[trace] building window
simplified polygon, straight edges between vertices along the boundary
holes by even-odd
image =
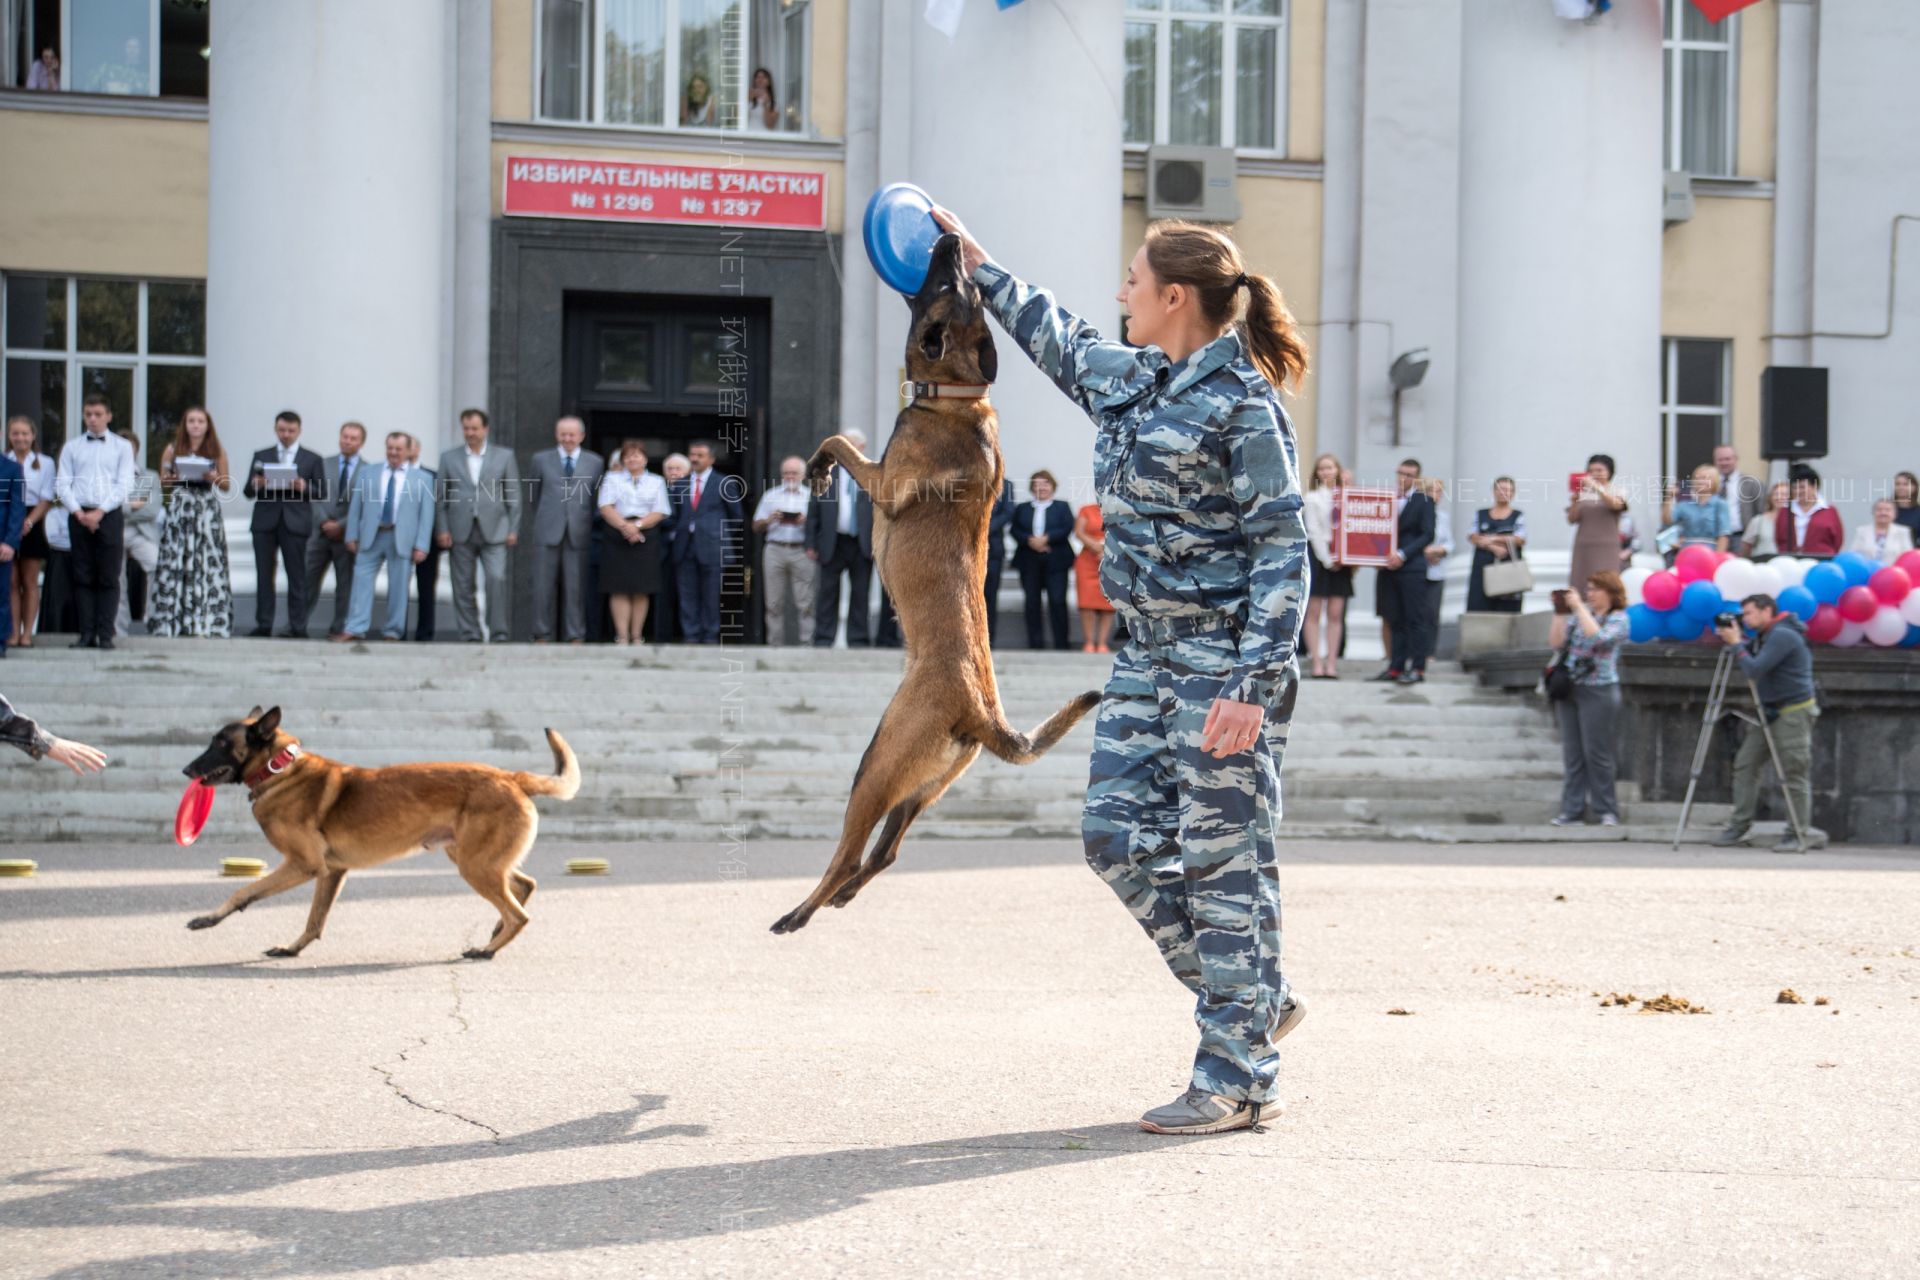
[[[1662,343],[1661,415],[1662,423],[1662,474],[1682,485],[1696,467],[1713,462],[1714,447],[1730,441],[1729,370],[1731,344],[1727,341],[1667,338]]]
[[[82,397],[95,390],[108,395],[115,429],[130,429],[140,436],[148,466],[155,466],[187,407],[205,402],[205,284],[200,281],[141,281],[9,273],[0,278],[0,384],[6,417],[24,413],[39,425],[43,451],[56,453],[79,418]]]
[[[536,25],[536,109],[541,119],[664,128],[799,133],[807,131],[810,0],[540,0]]]
[[[3,80],[4,86],[133,97],[173,96],[206,99],[208,92],[209,0],[0,0],[0,14],[5,17],[8,57]]]
[[[1734,173],[1736,112],[1734,58],[1738,17],[1729,17],[1716,24],[1708,21],[1688,0],[1664,0],[1664,37],[1665,168],[1703,176],[1730,176]]]
[[[1286,44],[1284,0],[1128,0],[1124,36],[1124,139],[1129,145],[1158,144],[1229,146],[1244,151],[1276,154],[1284,150]]]

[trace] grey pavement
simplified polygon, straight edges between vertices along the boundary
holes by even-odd
[[[1847,848],[1803,857],[1622,845],[1286,844],[1286,968],[1313,1008],[1285,1050],[1286,1110],[1267,1131],[1185,1141],[1139,1134],[1132,1119],[1182,1089],[1194,1036],[1187,998],[1069,841],[910,841],[897,868],[793,938],[766,932],[825,864],[826,842],[542,845],[528,865],[541,882],[527,931],[490,965],[451,961],[490,928],[491,913],[436,854],[351,877],[324,939],[295,961],[261,959],[305,920],[304,889],[192,934],[183,923],[232,891],[208,849],[12,845],[42,871],[0,886],[0,1276],[1078,1276],[1246,1273],[1286,1276],[1912,1276],[1920,1222],[1920,851]],[[1683,997],[1712,1011],[1702,1017],[1600,1005],[1611,992]],[[563,859],[591,852],[613,863],[607,878],[567,878]]]

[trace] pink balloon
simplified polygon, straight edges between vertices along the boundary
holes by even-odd
[[[1715,569],[1717,573],[1719,567],[1735,557],[1731,551],[1718,550],[1713,551]]]
[[[1907,626],[1898,609],[1893,606],[1883,604],[1875,614],[1864,626],[1865,638],[1874,645],[1880,647],[1896,647],[1905,638]]]
[[[1868,585],[1879,600],[1890,605],[1898,604],[1912,588],[1913,580],[1907,572],[1895,565],[1878,569],[1870,579]]]
[[[1717,566],[1714,549],[1703,545],[1697,544],[1681,549],[1676,558],[1674,569],[1678,580],[1683,585],[1699,579],[1711,578]]]
[[[1867,586],[1855,586],[1843,592],[1837,604],[1839,614],[1846,622],[1863,623],[1873,616],[1880,606],[1880,598]]]
[[[1642,586],[1642,599],[1648,607],[1658,612],[1666,612],[1678,606],[1682,592],[1682,580],[1671,571],[1664,570],[1653,573]]]
[[[1897,558],[1893,567],[1899,568],[1907,574],[1912,581],[1920,581],[1920,548],[1904,553]]]
[[[1808,638],[1815,643],[1830,643],[1843,630],[1844,622],[1835,606],[1822,604],[1817,609],[1812,619],[1808,621],[1806,627]]]

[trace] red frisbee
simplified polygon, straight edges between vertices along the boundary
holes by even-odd
[[[175,835],[176,842],[183,847],[191,845],[201,833],[206,825],[214,802],[215,788],[196,778],[186,789],[176,814]]]

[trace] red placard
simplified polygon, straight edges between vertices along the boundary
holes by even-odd
[[[1397,546],[1396,494],[1390,490],[1343,488],[1336,491],[1333,512],[1335,553],[1342,566],[1387,567]]]
[[[503,214],[517,216],[822,230],[825,226],[827,175],[819,172],[673,165],[554,157],[509,156],[504,160]]]

